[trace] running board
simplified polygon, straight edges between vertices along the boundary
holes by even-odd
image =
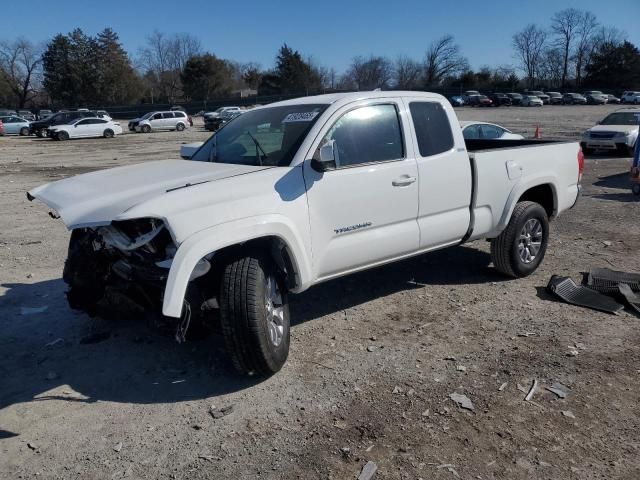
[[[579,286],[569,277],[561,277],[553,274],[547,286],[547,290],[566,302],[578,306],[589,308],[607,313],[616,314],[625,307],[611,298],[590,288],[583,286]]]
[[[627,284],[633,292],[640,292],[640,274],[617,271],[606,268],[592,268],[589,272],[583,273],[583,279],[582,284],[591,289],[606,294],[619,294],[619,285]]]

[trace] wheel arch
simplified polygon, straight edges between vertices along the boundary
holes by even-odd
[[[500,233],[505,228],[509,221],[517,203],[526,200],[535,202],[541,204],[547,213],[550,220],[557,215],[558,207],[558,194],[556,186],[556,179],[543,177],[534,179],[517,185],[512,190],[509,196],[497,227],[497,233]]]
[[[207,229],[197,233],[185,240],[179,247],[173,260],[165,288],[163,303],[163,314],[172,317],[180,317],[184,299],[191,275],[197,263],[205,257],[210,257],[214,272],[229,256],[236,255],[245,249],[264,248],[274,260],[278,267],[286,273],[287,286],[290,291],[297,292],[307,289],[311,282],[310,260],[307,255],[301,238],[285,219],[279,222],[265,223],[248,219],[249,221],[232,222]]]

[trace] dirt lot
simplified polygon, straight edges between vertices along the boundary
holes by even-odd
[[[180,345],[139,321],[92,320],[67,308],[61,274],[69,234],[60,221],[48,218],[46,206],[26,201],[25,190],[45,182],[99,168],[176,156],[180,143],[209,137],[199,127],[187,132],[124,136],[111,140],[79,140],[62,143],[31,138],[0,138],[0,478],[118,479],[123,478],[209,479],[214,478],[355,478],[368,460],[378,464],[377,478],[398,479],[640,479],[640,318],[626,311],[616,317],[557,302],[543,290],[552,273],[575,277],[593,265],[640,272],[640,202],[630,194],[627,181],[629,159],[598,156],[587,159],[584,196],[576,207],[553,223],[550,247],[542,267],[526,280],[506,280],[492,269],[486,241],[449,249],[324,284],[293,298],[291,357],[282,372],[268,379],[239,379],[227,360],[217,335]],[[536,108],[458,109],[461,118],[495,121],[529,136],[539,124],[543,135],[577,139],[580,132],[617,107],[553,107]],[[564,400],[542,389],[527,403],[517,384],[528,389],[534,378],[544,387],[558,381],[571,389]],[[453,391],[469,396],[474,412],[459,409],[448,397]],[[87,333],[106,331],[112,336],[97,344],[80,344]],[[234,406],[226,416],[214,420],[208,410]]]

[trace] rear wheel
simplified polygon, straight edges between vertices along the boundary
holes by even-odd
[[[22,127],[19,132],[19,135],[22,136],[28,136],[29,134],[29,128],[27,127]]]
[[[244,256],[239,256],[227,263],[223,270],[219,297],[221,325],[226,346],[236,370],[246,374],[271,374],[280,370],[287,359],[289,348],[290,323],[286,290],[282,279],[275,264],[269,256],[259,251],[250,251]]]
[[[538,203],[527,201],[517,203],[506,229],[496,238],[491,241],[491,253],[494,264],[497,270],[506,275],[516,278],[528,276],[536,270],[544,258],[548,242],[549,226],[547,214],[543,207]]]
[[[184,130],[185,129],[185,125],[181,123],[178,123],[176,126],[176,130],[180,132]]]
[[[106,129],[103,134],[104,138],[112,138],[114,137],[114,133],[113,130],[109,129]]]
[[[150,133],[151,131],[151,127],[148,125],[144,125],[141,127],[141,131],[144,133]]]

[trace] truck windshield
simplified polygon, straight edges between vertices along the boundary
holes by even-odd
[[[638,112],[621,112],[613,113],[609,115],[602,120],[601,125],[640,125],[640,111]]]
[[[192,159],[198,161],[206,161],[220,163],[265,166],[288,166],[306,135],[328,105],[324,104],[302,104],[276,107],[268,107],[249,111],[233,119],[214,134]]]

